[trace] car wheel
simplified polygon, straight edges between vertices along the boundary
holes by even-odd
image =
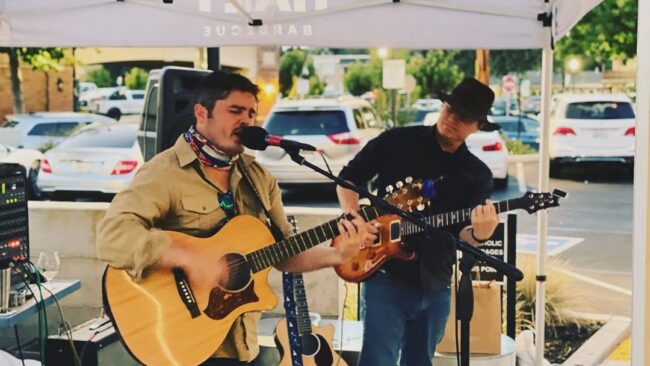
[[[116,108],[112,108],[107,112],[107,116],[116,120],[119,120],[121,117],[121,113],[120,109]]]
[[[37,181],[40,168],[40,161],[33,162],[27,175],[27,190],[28,200],[40,200],[43,198],[43,194],[37,185]]]
[[[506,177],[501,179],[494,179],[494,186],[499,189],[503,189],[507,188],[509,180],[509,175],[506,175]]]

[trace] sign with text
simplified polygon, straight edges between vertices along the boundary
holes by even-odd
[[[506,261],[506,223],[501,222],[497,227],[492,237],[487,241],[478,247],[487,254],[501,261]],[[504,283],[504,275],[498,272],[493,268],[478,260],[474,271],[472,271],[472,280],[491,281],[493,280],[500,283]]]
[[[406,67],[405,60],[401,59],[397,60],[384,60],[383,63],[382,77],[383,81],[383,88],[388,89],[404,89],[405,85],[406,73]]]

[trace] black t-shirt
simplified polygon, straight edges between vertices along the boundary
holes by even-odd
[[[386,187],[391,184],[394,188],[398,180],[403,182],[407,176],[416,179],[435,179],[444,177],[435,187],[438,194],[431,201],[431,206],[422,214],[427,215],[472,207],[482,203],[488,198],[492,190],[492,175],[488,167],[467,149],[464,143],[453,153],[443,152],[436,138],[436,127],[418,126],[388,130],[369,142],[341,171],[340,177],[357,185],[362,185],[377,175],[378,196],[382,197],[386,195]],[[408,285],[419,286],[426,290],[439,291],[449,285],[455,256],[455,247],[448,233],[457,237],[461,229],[470,223],[468,222],[445,228],[445,232],[435,232],[428,241],[424,235],[409,237],[409,244],[418,252],[418,257],[415,261],[389,260],[383,267],[391,276]]]

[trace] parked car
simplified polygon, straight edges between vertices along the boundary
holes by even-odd
[[[551,114],[550,125],[551,136],[549,149],[551,160],[551,168],[556,172],[565,164],[594,161],[601,162],[615,162],[633,164],[635,149],[635,115],[629,97],[623,94],[566,94],[556,96],[556,107]]]
[[[439,99],[419,99],[413,104],[413,108],[419,110],[438,110],[440,109],[442,105],[442,101]]]
[[[541,110],[541,104],[542,100],[541,96],[532,96],[528,98],[525,101],[522,106],[522,111],[523,113],[534,114],[539,114]]]
[[[498,131],[484,132],[486,131],[479,131],[470,135],[466,140],[466,144],[469,150],[489,167],[492,173],[495,187],[501,189],[507,187],[509,178],[508,173],[508,152],[505,142]]]
[[[95,124],[82,129],[54,148],[46,152],[37,181],[37,186],[45,196],[55,196],[62,193],[71,193],[78,195],[115,194],[127,187],[135,174],[143,163],[142,155],[136,142],[136,136],[139,127],[137,123],[120,123],[110,124]]]
[[[99,100],[106,99],[116,91],[120,89],[120,87],[104,87],[102,88],[98,88],[92,89],[85,91],[81,91],[79,95],[79,106],[85,108],[86,108],[90,105],[92,105],[94,101]]]
[[[263,126],[270,134],[282,136],[315,146],[323,156],[315,152],[301,152],[309,161],[327,170],[323,161],[324,156],[335,176],[354,157],[369,140],[379,135],[383,130],[380,118],[368,102],[359,98],[344,97],[336,99],[315,99],[295,101],[284,101],[275,105],[270,112]],[[257,154],[257,160],[265,165],[276,178],[281,185],[300,184],[317,184],[332,183],[329,179],[293,162],[283,149],[271,147]]]
[[[27,185],[28,197],[30,200],[39,198],[39,194],[36,188],[36,181],[38,176],[40,163],[43,159],[43,153],[34,149],[20,149],[8,146],[0,145],[0,163],[13,163],[22,165],[25,169],[27,180]]]
[[[528,117],[520,116],[489,116],[488,118],[501,127],[500,131],[506,135],[510,140],[518,140],[536,149],[539,149],[539,139],[540,129],[539,122],[536,120]]]
[[[0,143],[6,145],[21,148],[28,148],[44,150],[61,142],[75,130],[92,123],[113,124],[115,120],[107,117],[86,113],[60,112],[38,112],[18,115],[7,115],[5,124],[0,129]]]
[[[493,116],[516,115],[520,114],[518,103],[516,99],[506,98],[497,98],[493,103],[490,114]]]
[[[120,89],[115,91],[105,99],[100,99],[94,100],[90,106],[89,110],[95,113],[102,114],[114,119],[119,120],[122,115],[133,114],[139,114],[143,112],[145,90],[136,90]]]
[[[98,89],[97,85],[93,82],[79,82],[78,85],[78,91],[80,95],[88,92],[93,90],[97,90]]]

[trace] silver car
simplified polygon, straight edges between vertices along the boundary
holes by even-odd
[[[90,194],[115,194],[127,187],[136,172],[143,163],[142,155],[136,143],[137,124],[129,123],[116,123],[111,125],[94,125],[88,126],[47,152],[42,163],[37,185],[45,196],[54,196],[64,192],[73,193],[77,196],[82,196]]]
[[[324,157],[335,176],[356,155],[367,142],[381,133],[383,128],[380,118],[368,102],[359,98],[341,97],[337,99],[316,99],[280,102],[273,107],[263,126],[271,135],[278,135],[315,146],[323,156],[316,152],[302,151],[307,160],[327,171],[323,158]],[[292,161],[283,149],[271,147],[257,154],[257,159],[267,167],[278,180],[279,184],[284,186],[298,184],[316,184],[331,183],[329,179],[311,170]]]

